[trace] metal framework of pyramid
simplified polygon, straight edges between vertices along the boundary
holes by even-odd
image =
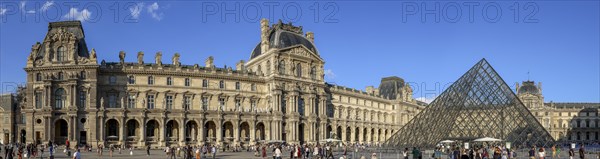
[[[482,59],[441,94],[422,111],[384,143],[384,147],[391,148],[408,148],[413,147],[430,148],[435,147],[441,140],[451,140],[470,141],[477,138],[490,137],[504,140],[516,146],[550,146],[555,141],[531,113],[522,103],[511,89],[484,58]]]

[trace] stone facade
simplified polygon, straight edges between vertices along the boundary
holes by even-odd
[[[600,141],[600,118],[599,114],[600,108],[600,103],[560,103],[550,102],[544,103],[544,97],[542,93],[542,86],[541,82],[536,84],[532,81],[523,81],[520,86],[518,82],[516,85],[516,91],[518,96],[524,104],[538,120],[547,131],[559,142],[595,142]]]
[[[105,144],[141,146],[150,145],[157,147],[168,145],[207,144],[248,146],[265,140],[282,140],[293,144],[314,143],[327,138],[336,138],[353,143],[377,144],[389,137],[423,108],[423,103],[414,100],[409,86],[403,83],[392,90],[393,97],[380,94],[377,88],[369,87],[370,93],[325,83],[323,66],[325,62],[320,56],[314,44],[314,33],[308,32],[304,35],[301,27],[280,23],[269,25],[268,20],[261,20],[261,39],[248,61],[240,61],[233,67],[215,67],[213,57],[208,57],[203,66],[181,64],[178,52],[168,61],[164,61],[161,51],[154,53],[154,62],[146,62],[142,58],[149,53],[138,52],[135,63],[126,61],[127,52],[121,51],[118,55],[120,60],[116,62],[96,61],[96,50],[87,48],[84,31],[79,21],[54,22],[49,24],[49,30],[44,40],[33,45],[26,67],[27,81],[19,111],[11,111],[24,119],[23,126],[9,131],[22,131],[25,137],[14,142],[44,142],[51,140],[62,145],[67,139],[74,144]]]

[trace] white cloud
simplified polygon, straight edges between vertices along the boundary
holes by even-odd
[[[431,103],[434,99],[435,100],[436,97],[419,97],[414,99],[416,100],[427,103],[427,104]]]
[[[92,13],[86,9],[79,11],[78,8],[71,8],[69,12],[65,15],[62,17],[68,20],[74,20],[85,21],[90,19]]]
[[[153,18],[159,21],[164,17],[164,14],[163,13],[158,11],[159,10],[159,6],[157,2],[154,2],[154,3],[148,6],[147,9],[147,11],[150,15],[151,13],[152,18]]]
[[[40,9],[41,11],[45,11],[50,7],[55,4],[54,3],[53,1],[46,1]]]
[[[141,3],[138,3],[134,6],[130,7],[129,10],[131,14],[132,18],[137,19],[138,19],[140,14],[143,9],[143,6],[144,4],[140,2]]]
[[[328,69],[324,70],[325,77],[329,79],[333,79],[337,76],[336,75],[331,69]]]
[[[7,11],[7,9],[5,8],[0,8],[0,15],[4,15]]]

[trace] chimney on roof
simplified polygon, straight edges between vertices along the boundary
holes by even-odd
[[[244,65],[245,61],[244,60],[240,60],[236,65],[236,69],[237,71],[241,71],[245,70]]]
[[[269,27],[269,20],[266,19],[266,18],[262,18],[260,22],[261,28],[261,52],[265,53],[266,52],[267,52],[269,45],[269,37],[268,33],[270,28]]]

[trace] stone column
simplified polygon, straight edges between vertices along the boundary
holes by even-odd
[[[223,146],[224,145],[221,145],[222,140],[223,142],[223,123],[222,119],[218,119],[218,120],[216,127],[215,134],[216,132],[216,144]]]
[[[141,129],[140,132],[139,137],[140,135],[139,143],[140,141],[140,145],[145,146],[146,144],[145,145],[146,137],[146,124],[147,120],[145,117],[141,119],[140,128]]]
[[[257,140],[256,137],[256,121],[254,120],[250,122],[249,125],[249,131],[251,131],[247,133],[250,133],[250,145],[254,145]]]
[[[233,124],[233,129],[234,133],[233,131],[234,139],[234,146],[236,145],[240,145],[240,123],[239,121],[235,121],[231,124]]]
[[[353,127],[351,127],[350,140],[351,143],[355,143],[356,142],[355,139],[356,129]]]
[[[187,131],[186,128],[186,120],[184,119],[180,119],[179,130],[178,135],[179,145],[181,146],[185,145],[186,141],[185,142],[186,138],[185,133]],[[192,137],[192,134],[190,134],[190,137]]]
[[[164,117],[159,119],[160,125],[158,129],[159,129],[160,133],[161,134],[157,137],[160,138],[156,141],[159,141],[159,146],[166,146],[166,117],[165,119]]]
[[[125,126],[126,126],[125,122],[125,118],[123,115],[120,120],[116,120],[119,122],[119,132],[117,133],[119,141],[118,143],[121,145],[125,143],[126,138],[125,129],[126,131]]]
[[[101,143],[102,144],[103,144],[105,135],[103,134],[105,133],[104,130],[104,122],[103,118],[105,117],[101,116],[100,116],[98,121],[100,124],[99,128],[98,126],[96,130],[97,132],[98,135],[99,133],[99,140]]]
[[[206,130],[204,126],[205,126],[204,124],[204,120],[200,120],[202,121],[198,124],[198,129],[200,138],[198,140],[199,144],[202,145],[204,144],[206,140],[205,136],[205,132]]]
[[[67,139],[70,141],[73,141],[73,135],[74,135],[73,133],[74,121],[72,116],[67,116],[69,117],[68,122],[68,133],[69,131]]]

